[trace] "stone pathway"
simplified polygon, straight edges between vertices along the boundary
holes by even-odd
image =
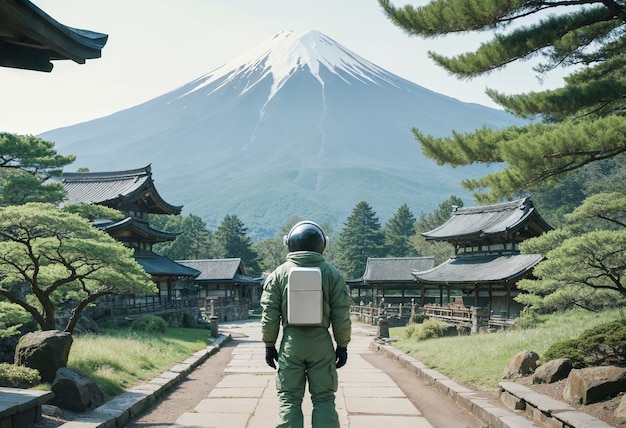
[[[258,322],[231,323],[221,326],[224,333],[233,335],[240,344],[233,351],[233,358],[225,372],[227,376],[195,408],[193,412],[183,414],[176,422],[175,427],[206,427],[217,428],[252,427],[257,428],[274,427],[278,406],[275,384],[275,371],[266,365],[261,336],[260,326]],[[355,324],[352,334],[353,338],[349,348],[349,363],[339,370],[339,387],[336,400],[336,406],[342,427],[353,427],[364,428],[386,426],[397,428],[428,428],[433,427],[413,405],[390,377],[364,360],[360,354],[370,352],[369,345],[375,334],[374,329]],[[308,391],[302,404],[305,417],[305,427],[309,427],[312,407]]]

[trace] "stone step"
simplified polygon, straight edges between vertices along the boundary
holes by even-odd
[[[37,390],[0,387],[0,428],[24,428],[31,424],[41,420],[41,406],[54,397],[54,393],[50,391],[41,391]]]

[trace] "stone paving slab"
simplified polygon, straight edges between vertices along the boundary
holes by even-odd
[[[360,428],[379,428],[383,427],[392,428],[431,428],[432,426],[426,419],[412,416],[399,416],[377,415],[355,415],[350,418],[351,427]]]
[[[258,404],[259,398],[236,398],[230,397],[228,398],[211,398],[202,400],[199,404],[194,407],[194,412],[199,413],[204,413],[213,415],[220,413],[242,413],[250,415],[254,413]]]
[[[265,388],[263,387],[216,387],[209,393],[209,398],[224,398],[235,397],[244,398],[248,397],[252,398],[259,397],[262,395]]]
[[[184,413],[176,422],[172,427],[185,428],[228,428],[247,427],[249,416],[248,414],[233,414],[217,413],[214,415],[209,415],[202,413]]]
[[[366,397],[389,398],[396,397],[394,398],[404,397],[405,395],[399,387],[395,386],[380,386],[375,386],[364,387],[360,386],[343,386],[343,391],[345,395],[357,398],[360,397]]]
[[[398,398],[376,398],[350,397],[346,397],[346,407],[349,413],[362,414],[396,415],[413,416],[419,416],[421,414],[405,396]]]

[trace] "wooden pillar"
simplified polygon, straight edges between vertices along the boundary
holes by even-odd
[[[491,284],[489,286],[489,310],[490,314],[492,313],[493,309],[493,288]]]
[[[478,284],[475,284],[474,291],[475,297],[475,301],[474,305],[475,307],[479,307],[479,288]]]
[[[372,285],[372,301],[375,307],[376,306],[377,308],[378,304],[378,290],[377,286]]]
[[[447,293],[447,297],[448,305],[451,301],[451,290],[449,285],[447,285],[446,288]]]
[[[422,284],[420,288],[421,298],[421,306],[424,307],[425,303],[425,286]]]
[[[443,306],[443,287],[441,284],[439,287],[439,296],[440,300],[439,302],[440,306]]]
[[[509,284],[508,283],[506,288],[507,292],[507,318],[511,318],[511,285]]]

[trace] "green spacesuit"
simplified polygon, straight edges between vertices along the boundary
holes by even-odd
[[[344,278],[335,267],[326,262],[320,251],[291,251],[287,256],[287,261],[279,267],[267,277],[261,299],[263,309],[262,320],[262,337],[270,357],[265,356],[270,366],[274,366],[273,361],[277,356],[278,370],[276,381],[279,400],[279,412],[276,427],[303,428],[303,416],[301,408],[307,379],[313,405],[312,428],[330,428],[339,427],[338,415],[335,408],[335,394],[338,385],[337,368],[347,361],[347,346],[351,337],[351,323],[349,311],[351,300]],[[292,267],[319,267],[321,272],[323,301],[322,326],[299,326],[289,325],[287,318],[287,294],[286,289],[289,272]],[[279,353],[275,355],[275,346],[282,323],[283,333]],[[338,348],[336,352],[329,330],[330,325]]]

